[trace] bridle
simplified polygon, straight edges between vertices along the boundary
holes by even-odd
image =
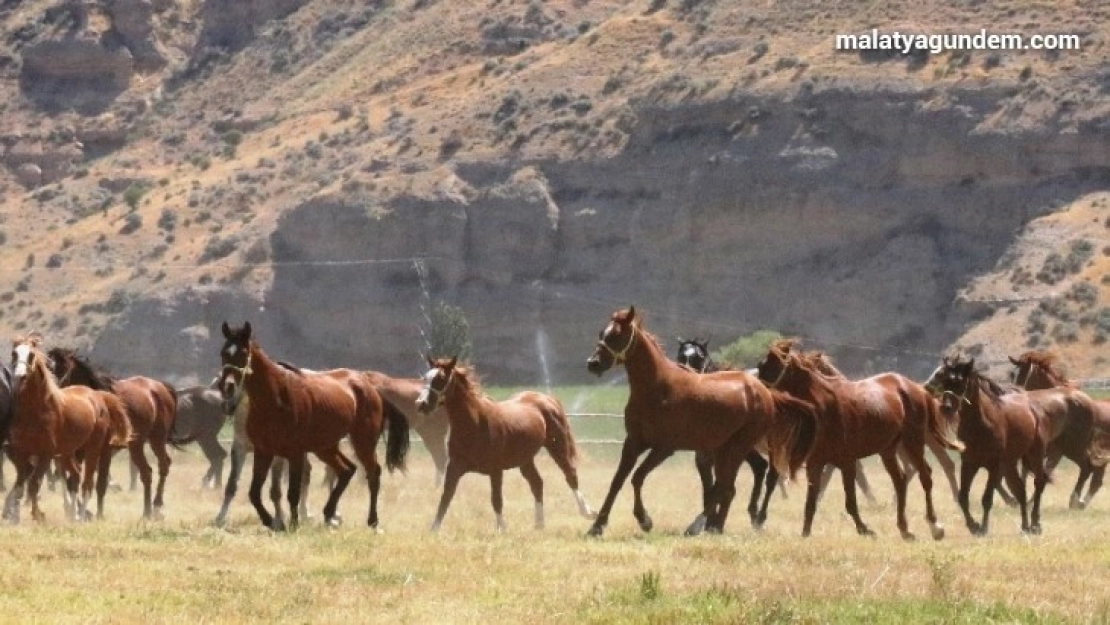
[[[615,364],[620,365],[624,363],[626,359],[626,355],[636,341],[636,326],[633,324],[629,324],[631,331],[630,337],[627,344],[620,350],[615,350],[608,345],[604,339],[598,341],[598,346],[605,349],[614,359]]]
[[[773,382],[768,383],[769,388],[777,388],[780,383],[782,382],[785,377],[790,365],[789,360],[790,356],[788,354],[785,359],[782,360],[782,366],[780,372]]]
[[[436,405],[439,405],[443,396],[447,391],[453,381],[454,374],[455,372],[453,368],[447,375],[446,380],[442,387],[437,389],[434,385],[432,380],[429,380],[426,388],[430,395],[434,395],[436,399]]]
[[[225,363],[222,367],[222,372],[231,371],[238,374],[238,385],[234,394],[231,399],[231,405],[238,405],[245,388],[247,378],[253,371],[251,367],[251,361],[252,353],[248,345],[247,352],[247,356],[245,364],[241,367],[235,365],[230,363]]]

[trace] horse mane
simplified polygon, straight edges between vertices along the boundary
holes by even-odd
[[[1068,384],[1069,380],[1056,368],[1060,360],[1056,354],[1046,351],[1034,350],[1023,353],[1017,360],[1022,363],[1028,364],[1039,368],[1056,383],[1062,385]]]
[[[67,361],[72,369],[65,375],[72,380],[72,370],[79,370],[90,382],[90,386],[96,390],[111,391],[116,380],[112,376],[93,367],[85,357],[78,355],[75,349],[70,348],[54,347],[47,352],[48,357],[55,361]]]
[[[1001,396],[1006,394],[1006,390],[998,383],[986,375],[983,371],[976,369],[972,369],[968,374],[976,378],[978,388],[984,392],[996,404],[1001,401]]]
[[[476,397],[481,397],[485,395],[479,373],[473,367],[459,365],[454,367],[453,372],[458,378],[458,381],[466,392]]]
[[[823,351],[818,350],[805,353],[802,357],[810,364],[812,370],[826,377],[837,378],[847,378],[832,362],[830,357]]]
[[[796,338],[782,338],[774,340],[770,345],[768,349],[780,354],[790,354],[794,347],[800,345],[800,339]]]

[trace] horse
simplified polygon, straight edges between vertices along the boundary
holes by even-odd
[[[1046,425],[1030,398],[1029,393],[1004,391],[998,384],[975,369],[974,357],[965,363],[958,355],[953,361],[946,356],[924,385],[935,396],[940,398],[943,412],[958,417],[958,436],[965,446],[961,459],[961,477],[959,501],[968,528],[973,536],[987,535],[995,487],[1004,476],[1017,500],[1022,519],[1021,532],[1027,534],[1040,534],[1040,499],[1047,481],[1044,460],[1048,437]],[[988,478],[982,499],[983,514],[981,522],[975,520],[970,513],[969,494],[974,475],[982,468],[987,469]],[[1019,460],[1034,474],[1034,488],[1032,512],[1028,511],[1025,482],[1018,470]]]
[[[1084,509],[1102,486],[1106,467],[1093,465],[1090,451],[1092,428],[1110,431],[1110,402],[1093,400],[1081,392],[1076,385],[1059,372],[1056,366],[1057,358],[1051,353],[1039,351],[1028,351],[1015,358],[1008,358],[1014,367],[1012,377],[1014,384],[1027,391],[1057,389],[1066,394],[1079,411],[1090,411],[1090,424],[1086,423],[1086,416],[1076,419],[1067,424],[1058,435],[1047,443],[1045,470],[1050,474],[1063,456],[1071,459],[1079,468],[1080,472],[1069,501],[1070,509]],[[1091,481],[1087,495],[1083,497],[1083,490],[1089,477]]]
[[[747,510],[752,524],[757,529],[761,528],[766,520],[770,497],[778,483],[778,473],[758,450],[753,449],[745,459],[753,474],[753,486]],[[679,339],[679,347],[675,361],[700,373],[711,373],[723,370],[712,359],[708,350],[708,340],[699,342],[696,338],[688,340]],[[712,457],[702,451],[695,454],[695,463],[704,492],[710,489],[714,481],[712,471]],[[689,536],[700,532],[706,519],[701,514],[687,530]]]
[[[219,443],[219,435],[227,419],[222,407],[222,398],[218,390],[211,387],[198,385],[177,389],[177,415],[173,430],[175,434],[173,444],[180,447],[193,442],[198,443],[210,466],[201,481],[201,489],[219,489],[223,487],[223,466],[229,452]]]
[[[654,525],[643,503],[641,489],[648,474],[679,449],[711,453],[715,482],[702,495],[707,532],[722,533],[735,492],[735,480],[739,467],[758,442],[766,438],[773,463],[778,471],[794,473],[806,457],[816,419],[811,404],[766,387],[754,377],[742,371],[699,374],[668,359],[655,337],[645,330],[642,317],[636,315],[635,307],[615,311],[601,332],[595,350],[586,362],[587,370],[599,376],[617,364],[625,366],[630,392],[623,415],[626,433],[618,465],[605,500],[587,535],[598,537],[604,533],[615,498],[643,453],[648,453],[631,478],[634,492],[633,514],[643,532],[650,531]]]
[[[4,365],[0,364],[0,491],[6,490],[6,482],[3,467],[4,461],[9,455],[7,449],[7,439],[14,408],[14,389],[11,369]]]
[[[4,517],[18,524],[20,504],[26,484],[34,521],[42,521],[46,518],[39,506],[38,494],[44,476],[53,459],[58,458],[67,476],[67,514],[72,513],[75,521],[87,520],[87,506],[95,485],[97,489],[97,518],[103,518],[104,489],[99,487],[98,473],[106,472],[112,449],[128,445],[132,435],[125,404],[111,393],[83,387],[60,388],[41,348],[41,336],[34,334],[13,340],[13,374],[16,404],[10,426],[10,453],[17,470],[16,480],[4,503]]]
[[[261,501],[261,489],[275,456],[285,458],[289,464],[288,498],[291,528],[297,527],[306,453],[312,453],[335,471],[337,478],[323,510],[325,524],[335,527],[342,521],[336,513],[340,498],[356,471],[356,465],[339,450],[339,442],[348,435],[356,455],[366,471],[370,500],[367,526],[377,528],[379,522],[377,505],[382,469],[378,461],[376,447],[383,432],[387,427],[386,466],[391,472],[399,468],[403,470],[409,442],[409,425],[402,412],[377,392],[366,375],[350,369],[310,372],[283,367],[269,357],[252,337],[252,329],[249,321],[239,328],[230,328],[226,321],[220,326],[225,340],[220,352],[222,366],[219,383],[227,412],[233,414],[242,398],[249,399],[245,429],[255,453],[249,496],[263,525],[274,530],[281,530]]]
[[[53,370],[61,386],[80,385],[113,393],[120,397],[127,407],[134,436],[128,447],[130,459],[137,470],[143,486],[143,519],[163,519],[164,489],[172,462],[166,444],[171,442],[177,407],[176,391],[173,386],[164,381],[142,376],[135,376],[119,379],[97,370],[84,358],[77,355],[74,349],[56,347],[47,352],[53,363]],[[152,500],[152,468],[144,452],[144,445],[149,446],[156,457],[158,465],[158,484]],[[105,480],[105,488],[109,477],[108,472],[102,472],[98,479]]]
[[[544,528],[543,481],[535,464],[535,457],[540,448],[545,448],[564,476],[575,497],[580,514],[591,519],[595,515],[579,489],[577,469],[577,447],[568,418],[560,401],[556,397],[533,391],[523,391],[503,401],[495,401],[484,394],[474,371],[467,367],[457,366],[457,358],[435,360],[428,358],[429,370],[424,377],[424,385],[416,401],[416,409],[426,416],[441,407],[449,419],[448,457],[442,493],[431,531],[438,531],[462,476],[472,471],[490,476],[491,500],[498,533],[507,528],[502,512],[502,480],[504,471],[517,468],[528,483],[535,501],[535,528]]]
[[[679,350],[676,362],[689,366],[700,373],[715,372],[723,369],[712,358],[708,349],[708,341],[688,340],[680,340]],[[868,481],[861,462],[857,462],[856,473],[856,483],[871,504],[876,501]],[[778,480],[778,473],[767,473],[767,493],[763,502],[761,512],[762,520],[757,527],[761,526],[766,517],[766,510],[769,498]],[[758,462],[753,463],[753,458],[750,454],[747,460],[756,478],[756,484],[753,488],[752,498],[749,504],[749,514],[752,514],[753,508],[759,495],[759,475]],[[816,352],[817,362],[821,365],[823,374],[845,377],[827,359],[823,353]],[[833,465],[828,465],[822,475],[820,493],[824,493],[835,469]],[[768,462],[757,453],[765,466]],[[703,473],[703,484],[706,479]],[[782,490],[784,497],[787,491]],[[755,373],[755,369],[748,372]],[[755,516],[752,523],[755,525]]]
[[[926,498],[926,517],[934,540],[944,538],[944,528],[937,520],[932,500],[931,470],[924,456],[925,440],[929,433],[947,448],[961,450],[964,445],[947,437],[947,430],[953,421],[940,413],[936,402],[920,385],[897,373],[885,373],[855,381],[823,374],[810,356],[791,349],[797,342],[791,338],[774,342],[758,366],[759,378],[773,388],[781,389],[815,404],[819,415],[815,442],[806,462],[808,485],[802,536],[810,536],[819,494],[820,476],[827,463],[840,468],[845,496],[846,511],[851,516],[860,535],[875,535],[860,517],[854,487],[856,463],[859,459],[878,453],[894,485],[897,509],[897,526],[904,540],[913,540],[905,514],[907,482],[897,456],[900,447],[917,472]]]
[[[445,409],[441,407],[425,415],[417,409],[417,400],[426,382],[420,378],[396,378],[377,371],[364,371],[367,377],[381,395],[404,413],[411,428],[417,432],[431,456],[436,469],[435,484],[437,488],[442,486],[448,461],[447,440],[449,429],[449,420]]]

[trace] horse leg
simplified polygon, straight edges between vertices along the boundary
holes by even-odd
[[[993,497],[1000,484],[1004,472],[1000,466],[997,465],[987,468],[988,472],[987,482],[981,502],[983,513],[982,522],[978,536],[986,536],[989,530],[989,517],[993,503]],[[1027,523],[1027,511],[1025,505],[1024,497],[1019,499],[1019,504],[1021,508],[1022,522],[1024,528]]]
[[[1032,501],[1030,520],[1028,531],[1032,534],[1039,535],[1042,530],[1040,523],[1040,507],[1043,491],[1049,480],[1045,465],[1043,449],[1035,449],[1027,456],[1023,463],[1033,474],[1034,480],[1034,490]],[[1024,479],[1022,484],[1024,488]]]
[[[301,516],[306,520],[314,518],[309,509],[309,497],[311,486],[312,463],[308,460],[308,455],[304,453],[304,468],[302,480],[302,486],[301,495],[299,503],[299,511]]]
[[[811,534],[812,524],[821,494],[821,485],[825,471],[825,465],[822,463],[807,464],[806,470],[807,478],[807,486],[802,536],[808,538]]]
[[[940,540],[944,538],[945,532],[943,525],[939,522],[935,511],[932,493],[933,484],[931,467],[927,461],[924,452],[924,447],[915,445],[912,451],[904,444],[899,446],[901,455],[914,471],[924,492],[926,507],[926,519],[930,527],[931,534],[934,540]],[[906,481],[907,491],[910,481],[907,477]]]
[[[447,420],[432,422],[426,418],[419,427],[413,426],[423,442],[427,451],[432,458],[436,470],[435,479],[435,485],[437,489],[442,486],[448,461],[448,456],[446,444],[446,439],[448,431],[448,424]]]
[[[499,470],[494,470],[489,473],[491,492],[491,502],[495,515],[495,529],[497,533],[503,533],[507,528],[503,515],[503,496],[502,492],[503,478],[503,471]]]
[[[636,462],[646,449],[637,439],[626,437],[622,447],[621,457],[611,482],[609,490],[593,524],[588,532],[588,536],[600,537],[606,528],[611,510],[617,495],[634,467]]]
[[[1077,464],[1079,468],[1079,474],[1072,493],[1069,500],[1069,509],[1081,509],[1086,507],[1083,497],[1083,491],[1087,481],[1091,476],[1093,472],[1090,462],[1081,462]]]
[[[223,502],[214,523],[217,527],[223,527],[226,523],[230,505],[236,494],[238,485],[244,462],[244,457],[246,452],[244,444],[237,438],[232,441],[230,456],[230,465],[228,479],[226,483]]]
[[[98,459],[96,470],[96,478],[95,487],[97,499],[97,520],[103,519],[105,497],[109,486],[110,476],[110,466],[116,450],[105,447]]]
[[[435,518],[431,526],[430,531],[434,533],[438,532],[444,517],[453,498],[459,482],[464,472],[458,463],[454,463],[449,461],[446,468],[443,489]]]
[[[540,530],[544,529],[545,525],[543,502],[543,481],[540,475],[533,459],[521,465],[520,472],[527,482],[529,486],[533,496],[535,504],[535,529]]]
[[[353,462],[340,452],[337,446],[323,453],[317,453],[318,458],[333,469],[336,476],[336,481],[323,508],[324,522],[331,527],[338,527],[342,522],[337,510],[339,500],[357,470]],[[368,515],[368,524],[372,519],[375,527],[377,522],[376,511],[377,490],[374,486],[372,472],[368,466],[367,471],[367,478],[371,485],[371,500],[370,504],[372,516]],[[376,474],[380,478],[380,466]]]
[[[909,531],[906,510],[907,480],[898,457],[898,449],[902,445],[898,445],[879,454],[884,467],[890,476],[895,490],[897,526],[903,539],[909,541],[915,540],[914,534]],[[856,466],[858,467],[858,460]]]
[[[256,511],[263,526],[274,529],[273,524],[274,519],[264,506],[262,499],[262,490],[269,470],[274,460],[273,454],[263,453],[256,449],[253,465],[251,482],[248,493],[249,498]]]
[[[1015,462],[1012,466],[1004,467],[1000,467],[1000,471],[1004,480],[1008,483],[1010,489],[1018,500],[1021,514],[1021,529],[1022,533],[1030,533],[1026,488],[1026,481],[1024,473],[1018,470],[1018,466]]]
[[[836,469],[835,465],[825,465],[819,479],[818,500],[822,499],[827,488],[833,473]]]
[[[658,448],[653,448],[632,475],[631,483],[633,488],[634,500],[633,514],[643,532],[650,532],[653,527],[653,523],[643,504],[642,497],[642,486],[648,474],[673,454],[673,450]]]
[[[870,504],[876,504],[876,499],[874,496],[862,464],[862,460],[857,460],[855,464],[856,476],[856,484],[863,493]]]
[[[573,492],[580,515],[591,520],[597,516],[590,506],[580,490],[576,459],[570,455],[569,445],[550,444],[550,440],[545,446],[550,456],[563,473],[566,483]],[[570,435],[568,429],[567,434],[568,440]]]
[[[164,504],[164,492],[166,480],[172,464],[172,459],[169,454],[164,439],[155,439],[151,438],[149,443],[157,460],[159,477],[153,500],[153,518],[160,520],[164,518],[163,510]]]
[[[735,483],[739,469],[746,456],[740,454],[740,450],[750,447],[744,439],[732,439],[723,449],[718,451],[716,455],[714,470],[716,479],[713,490],[714,499],[711,503],[711,510],[707,510],[707,532],[718,534],[722,533],[729,514],[731,504],[736,492]]]
[[[287,473],[287,462],[285,458],[277,457],[272,464],[270,470],[270,487],[269,491],[270,499],[274,507],[274,517],[271,526],[274,530],[283,531],[287,528],[285,511],[282,502],[282,487],[284,479]]]
[[[287,493],[290,516],[289,528],[294,531],[299,527],[300,519],[300,507],[304,474],[305,455],[301,454],[295,454],[287,459],[288,475],[288,489]]]
[[[713,484],[713,473],[712,468],[713,458],[710,452],[698,451],[695,455],[695,464],[702,487],[703,499],[703,509],[685,530],[685,536],[697,536],[705,529],[707,519],[705,511],[711,506],[710,495]]]
[[[132,466],[137,469],[138,473],[143,485],[143,500],[144,508],[143,517],[149,520],[152,516],[152,468],[147,459],[143,447],[146,441],[142,440],[135,440],[130,443],[128,447]]]
[[[209,438],[205,437],[197,441],[210,465],[209,469],[202,484],[202,489],[207,488],[220,489],[223,485],[223,465],[225,460],[228,456],[228,452],[221,446],[215,437]]]
[[[862,521],[859,513],[856,492],[856,464],[853,460],[839,466],[845,497],[845,509],[854,522],[858,534],[866,536],[875,536],[874,532]],[[905,519],[904,511],[905,485],[901,479],[900,468],[899,473],[891,476],[895,485],[896,497],[900,486],[901,490],[900,505],[900,523],[904,523]],[[908,531],[902,528],[904,537]]]
[[[970,462],[965,458],[961,463],[960,472],[960,487],[958,495],[958,502],[965,518],[965,523],[969,531],[973,535],[982,535],[982,525],[972,517],[970,510],[970,489],[975,476],[979,469],[979,466]]]
[[[930,449],[948,480],[954,500],[958,502],[959,498],[960,486],[956,476],[956,468],[955,463],[944,447],[931,435],[927,435],[925,441],[926,446]]]
[[[34,469],[33,464],[24,456],[13,455],[11,458],[16,469],[16,478],[12,488],[5,499],[4,510],[4,519],[17,525],[20,521],[20,507],[24,495],[25,485]]]
[[[756,451],[752,450],[746,457],[746,461],[751,469],[753,477],[753,485],[747,509],[752,527],[756,529],[761,529],[764,519],[760,519],[760,509],[759,505],[764,484],[770,463],[765,459]]]
[[[69,501],[66,507],[66,515],[76,522],[84,521],[85,504],[81,496],[82,468],[74,455],[59,459],[66,477],[66,491]],[[88,463],[90,456],[86,450],[84,461]]]
[[[1092,468],[1092,476],[1087,496],[1083,503],[1083,509],[1088,506],[1095,495],[1100,489],[1102,487],[1106,467],[1105,465]]]
[[[39,491],[44,477],[50,466],[50,458],[41,458],[35,466],[30,478],[28,489],[28,498],[30,499],[32,512],[32,519],[39,522],[45,521],[45,515],[39,505]]]
[[[762,501],[759,512],[757,517],[758,523],[757,529],[762,529],[768,517],[769,502],[772,494],[779,482],[780,475],[773,465],[769,465],[766,476],[765,487]]]

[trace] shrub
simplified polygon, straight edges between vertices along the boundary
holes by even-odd
[[[147,190],[143,184],[133,183],[124,191],[123,198],[125,202],[131,210],[136,210],[140,201]]]
[[[137,213],[130,213],[125,216],[124,223],[119,232],[120,234],[127,235],[131,234],[141,228],[142,224],[142,217]]]
[[[771,343],[781,338],[781,334],[774,330],[763,329],[741,337],[731,343],[724,346],[713,353],[713,358],[719,365],[740,368],[754,367],[766,354]]]
[[[429,346],[429,356],[433,358],[447,358],[456,357],[462,362],[468,361],[470,357],[472,346],[469,334],[469,324],[462,309],[440,301],[433,309],[429,318],[430,327]]]

